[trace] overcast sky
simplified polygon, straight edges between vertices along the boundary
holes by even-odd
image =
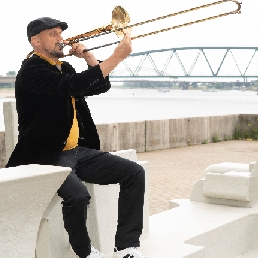
[[[0,0],[0,9],[1,13],[0,18],[0,74],[5,76],[6,72],[13,70],[18,71],[22,61],[31,50],[26,33],[27,24],[34,19],[47,16],[67,22],[69,27],[63,34],[64,38],[75,36],[99,27],[108,25],[111,21],[113,8],[117,5],[120,5],[126,9],[130,16],[132,24],[194,7],[213,2],[212,0],[161,0],[157,1],[143,0],[124,0],[96,1],[76,0],[77,1],[65,0],[61,1],[51,0],[38,1],[32,0]],[[242,0],[242,13],[239,15],[233,15],[171,31],[133,41],[133,52],[137,52],[158,49],[177,47],[206,46],[250,46],[254,47],[258,45],[257,27],[258,21],[257,9],[258,5],[258,0]],[[160,23],[155,23],[145,27],[143,26],[133,30],[133,36],[153,30],[170,27],[182,23],[233,10],[237,7],[235,3],[230,2],[190,15],[185,14],[177,18],[167,19]],[[111,41],[117,41],[116,35],[106,37],[102,37],[95,41],[83,43],[89,47],[107,43]],[[108,47],[104,49],[94,51],[97,58],[102,60],[108,57],[113,51],[114,47]],[[84,70],[84,62],[73,57],[65,58],[79,71]]]

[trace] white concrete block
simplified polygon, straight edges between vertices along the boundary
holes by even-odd
[[[227,199],[243,201],[251,201],[251,194],[252,190],[251,190],[253,182],[253,176],[251,176],[250,172],[229,172],[224,174],[214,173],[207,173],[205,179],[203,190],[203,195],[207,197]]]
[[[1,258],[8,258],[12,257],[19,258],[34,258],[35,254],[36,240],[39,227],[42,216],[52,198],[57,190],[61,185],[71,170],[70,168],[57,167],[51,166],[29,165],[0,169],[0,224],[0,242]]]
[[[120,189],[118,184],[116,185],[106,185],[108,186],[93,184],[95,185],[86,183],[89,192],[92,197],[90,205],[88,207],[88,213],[87,226],[90,238],[93,246],[101,252],[106,253],[112,253],[115,246],[115,236],[117,223],[118,213],[118,198]]]
[[[258,157],[256,161],[254,164],[252,171],[252,175],[255,175],[253,176],[258,177]]]
[[[200,180],[199,180],[195,183],[193,188],[191,192],[190,199],[192,201],[204,202],[206,198],[203,194],[203,185],[204,187],[205,178]]]
[[[249,162],[249,170],[250,172],[253,171],[255,164],[255,162],[251,162],[250,164]]]
[[[211,165],[205,169],[205,173],[206,177],[202,180],[197,181],[194,186],[191,193],[190,200],[195,201],[216,204],[227,205],[241,207],[253,207],[258,199],[258,190],[255,189],[258,187],[258,165],[257,161],[249,164],[226,162]],[[224,175],[224,177],[219,177],[217,174]],[[213,178],[210,174],[215,173],[215,175]],[[234,177],[234,181],[230,180]],[[250,177],[249,179],[246,177]]]
[[[42,218],[38,234],[36,250],[37,258],[45,258],[64,257],[68,258],[70,253],[69,247],[70,247],[68,234],[63,225],[64,225],[62,211],[62,207],[61,203],[62,199],[55,192],[55,194],[43,215]]]
[[[145,192],[144,199],[143,216],[143,229],[142,234],[140,240],[141,241],[145,240],[148,237],[149,233],[149,169],[148,165],[149,165],[148,161],[138,161],[137,163],[143,167],[145,171]]]
[[[4,120],[5,128],[5,135],[6,155],[6,161],[8,161],[15,146],[18,141],[18,117],[16,109],[16,103],[15,101],[11,101],[9,102],[4,102],[3,105]]]
[[[208,166],[205,171],[205,175],[207,173],[220,173],[222,174],[229,171],[250,172],[249,171],[249,164],[234,163],[230,162],[222,162],[224,163],[215,164]]]

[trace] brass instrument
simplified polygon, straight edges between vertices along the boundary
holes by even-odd
[[[180,28],[198,23],[204,22],[206,21],[215,19],[233,14],[241,14],[241,3],[236,0],[222,0],[197,7],[181,11],[167,15],[148,20],[131,25],[127,25],[130,21],[130,17],[124,8],[120,6],[116,6],[112,12],[112,22],[107,26],[101,27],[85,33],[64,40],[69,42],[67,43],[59,43],[61,49],[68,45],[71,45],[75,43],[104,35],[115,32],[118,37],[123,36],[125,31],[134,27],[157,21],[187,13],[195,11],[213,6],[222,4],[228,2],[233,2],[237,5],[237,9],[233,11],[225,13],[220,14],[186,23],[163,29],[132,37],[131,39],[133,40],[138,38],[142,38],[147,36],[152,35],[171,30]],[[85,52],[120,43],[120,40],[115,42],[106,44],[88,49],[84,49],[83,53]],[[33,52],[33,51],[26,55],[28,59]],[[73,54],[63,55],[65,56],[70,56]]]
[[[233,14],[237,14],[241,13],[241,3],[235,0],[222,0],[197,7],[181,11],[167,15],[148,20],[131,25],[127,25],[130,21],[130,17],[124,8],[120,6],[116,6],[112,12],[112,21],[110,25],[104,27],[98,28],[88,32],[67,39],[65,40],[70,42],[67,44],[61,44],[60,47],[63,48],[67,45],[71,45],[75,43],[108,34],[114,31],[117,35],[119,37],[123,36],[124,30],[131,29],[131,28],[167,18],[172,17],[206,8],[213,6],[222,4],[228,2],[233,2],[237,5],[237,9],[233,11],[225,13],[194,21],[159,30],[148,33],[135,36],[130,39],[142,38],[151,35],[156,34],[167,31],[180,28],[198,23],[199,23],[214,19],[227,16]],[[85,52],[119,43],[120,41],[115,42],[95,47],[89,49],[85,49],[84,52]],[[68,54],[67,57],[72,54]]]

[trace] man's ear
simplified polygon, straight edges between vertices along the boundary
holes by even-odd
[[[32,36],[31,39],[31,45],[34,46],[38,47],[40,44],[40,40],[38,36],[39,35],[34,35],[36,36]]]

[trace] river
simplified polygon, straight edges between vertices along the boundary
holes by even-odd
[[[96,96],[88,97],[87,100],[94,120],[97,124],[101,123],[122,122],[146,120],[166,119],[186,117],[212,116],[216,115],[241,114],[258,114],[258,94],[254,91],[225,90],[214,92],[204,92],[200,90],[170,90],[170,92],[160,92],[156,89],[124,89],[112,88],[109,92]],[[3,115],[0,115],[0,130],[4,131],[4,124]],[[0,102],[13,100],[9,98],[1,98]],[[0,113],[2,114],[2,104],[1,102]]]
[[[211,92],[204,92],[200,90],[172,90],[166,93],[160,92],[156,89],[111,89],[109,92],[96,96],[88,98],[88,102],[93,118],[96,123],[101,123],[129,121],[148,120],[165,119],[187,117],[209,116],[231,114],[253,114],[258,113],[258,96],[256,92],[252,91],[243,91],[235,90]]]

